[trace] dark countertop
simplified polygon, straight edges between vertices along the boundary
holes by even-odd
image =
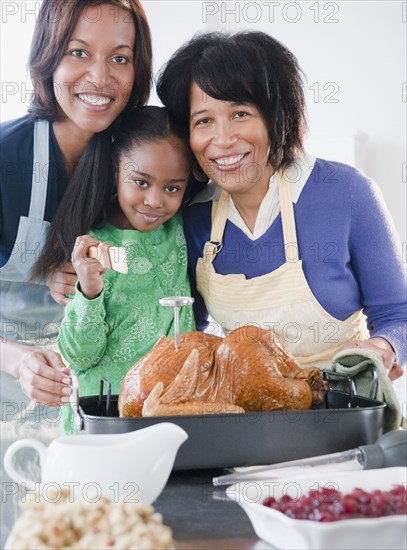
[[[226,497],[225,489],[212,486],[212,478],[225,473],[221,468],[216,470],[201,470],[179,471],[173,472],[163,492],[154,504],[155,509],[162,514],[164,523],[172,528],[177,550],[205,550],[211,548],[226,550],[270,549],[271,547],[258,539],[245,512],[237,504]]]

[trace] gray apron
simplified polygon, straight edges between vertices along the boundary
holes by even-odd
[[[63,314],[63,307],[57,304],[51,296],[48,287],[44,284],[31,284],[27,283],[31,268],[39,257],[45,242],[48,228],[50,224],[44,220],[44,216],[47,193],[49,161],[49,121],[42,120],[36,122],[34,126],[34,143],[33,166],[31,199],[28,217],[21,216],[14,248],[7,263],[0,270],[0,334],[3,341],[16,340],[34,345],[40,340],[56,340],[58,330]]]
[[[0,270],[0,332],[3,341],[14,340],[42,347],[56,341],[59,326],[63,313],[63,308],[54,301],[46,284],[27,284],[30,271],[42,250],[49,225],[44,219],[44,215],[47,193],[49,157],[49,122],[40,120],[34,124],[34,146],[31,200],[28,217],[21,216],[16,241],[11,255],[7,263]],[[59,434],[59,408],[55,407],[30,404],[30,400],[22,391],[19,380],[4,372],[0,372],[1,437],[0,460],[0,480],[5,492],[2,505],[2,518],[0,532],[0,548],[4,548],[5,540],[19,512],[19,503],[23,497],[19,489],[15,494],[12,481],[2,470],[3,455],[10,444],[19,439],[26,437],[35,438],[47,444]],[[30,463],[29,468],[35,468],[33,457],[26,451],[22,451],[21,463]]]

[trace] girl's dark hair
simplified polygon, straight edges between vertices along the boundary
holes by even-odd
[[[117,171],[121,157],[133,149],[134,145],[139,145],[146,142],[169,140],[174,137],[179,138],[185,146],[187,154],[191,154],[188,143],[182,135],[175,129],[171,125],[167,109],[163,107],[153,106],[145,106],[134,111],[121,119],[114,136],[112,148],[112,159],[114,169]]]
[[[29,111],[32,119],[42,118],[51,121],[58,120],[59,115],[58,106],[53,89],[52,76],[63,55],[72,32],[82,11],[88,7],[106,4],[126,10],[133,19],[135,27],[134,64],[136,76],[131,95],[122,116],[126,116],[134,109],[145,104],[149,97],[152,79],[152,51],[150,29],[143,9],[138,0],[43,0],[34,33],[29,60],[30,73],[34,88],[34,93]],[[31,273],[30,281],[44,280],[64,263],[70,259],[76,237],[85,233],[89,228],[105,219],[113,187],[113,179],[110,158],[113,127],[102,132],[95,134],[80,159],[52,222],[43,251]]]
[[[204,92],[215,99],[241,103],[255,104],[262,114],[268,127],[271,145],[269,159],[274,168],[287,165],[294,160],[298,151],[302,149],[303,136],[306,130],[305,103],[301,74],[301,70],[295,57],[285,46],[267,34],[260,32],[241,32],[232,35],[218,32],[197,35],[175,52],[158,77],[157,92],[162,103],[168,108],[171,118],[185,136],[189,136],[190,100],[190,86],[194,81]]]
[[[109,128],[103,132],[95,134],[86,150],[82,155],[60,203],[50,227],[44,247],[39,258],[31,270],[30,281],[44,281],[64,263],[70,260],[76,237],[85,234],[91,226],[99,223],[105,218],[113,188],[113,178],[110,163],[105,161],[110,159],[112,130]]]
[[[112,148],[112,164],[114,172],[118,173],[121,157],[127,154],[136,146],[148,142],[170,140],[175,137],[179,139],[184,148],[185,153],[190,159],[192,166],[193,156],[189,146],[189,141],[171,123],[167,109],[163,107],[153,106],[146,106],[132,112],[121,120],[114,138]],[[183,201],[183,205],[188,201],[191,196],[192,192],[196,193],[201,187],[191,174],[188,182]]]

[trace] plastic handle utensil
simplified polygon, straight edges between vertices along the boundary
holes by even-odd
[[[179,308],[183,306],[188,306],[193,304],[194,298],[190,297],[180,296],[176,296],[172,297],[166,297],[159,299],[159,303],[161,306],[172,307],[174,308],[174,346],[177,351],[179,348]]]
[[[387,467],[407,466],[407,431],[401,429],[389,432],[383,435],[373,444],[361,446],[356,449],[360,451],[361,455],[360,459],[358,458],[364,469],[373,469]]]
[[[407,431],[399,429],[387,433],[379,437],[375,444],[364,445],[351,450],[308,458],[296,460],[275,464],[250,468],[248,472],[237,473],[213,478],[213,485],[217,486],[230,484],[240,481],[259,479],[258,473],[265,473],[265,478],[269,477],[266,472],[274,470],[295,467],[311,466],[312,467],[331,464],[338,464],[347,463],[351,461],[355,462],[355,469],[373,469],[386,467],[407,466]]]

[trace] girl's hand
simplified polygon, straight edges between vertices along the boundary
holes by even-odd
[[[88,299],[94,299],[103,291],[103,275],[106,270],[98,260],[88,256],[90,246],[98,246],[100,241],[88,235],[77,237],[72,255],[72,263],[79,279],[81,291],[84,296]]]
[[[393,381],[403,376],[404,372],[402,368],[396,362],[396,356],[390,344],[386,339],[379,337],[374,337],[364,341],[360,340],[356,341],[349,347],[353,347],[361,349],[366,349],[374,351],[381,357],[386,370],[391,381]]]
[[[69,396],[71,392],[71,382],[69,376],[69,370],[64,364],[60,356],[57,352],[32,348],[29,352],[25,353],[18,368],[17,374],[23,391],[30,398],[41,404],[48,405],[61,405],[69,401]]]
[[[67,262],[61,266],[59,270],[54,273],[48,278],[47,283],[50,289],[51,295],[57,303],[64,306],[68,304],[70,300],[66,295],[73,295],[75,292],[75,285],[78,279],[77,275],[71,262]]]

